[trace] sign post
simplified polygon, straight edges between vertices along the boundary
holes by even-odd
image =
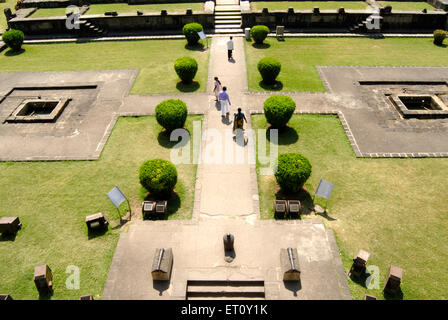
[[[130,221],[132,215],[131,208],[128,200],[124,194],[122,192],[116,185],[107,195],[108,197],[117,209],[118,213],[120,217],[120,221],[122,220],[121,215],[119,209],[120,204],[124,202],[125,201],[127,201],[130,213]]]
[[[321,179],[313,197],[313,202],[314,204],[314,199],[316,195],[320,196],[326,199],[325,212],[327,207],[329,197],[330,197],[334,184],[331,183],[325,180]]]
[[[204,32],[205,31],[199,31],[198,34],[201,40],[202,38],[202,40],[205,39],[206,41],[206,48],[208,48],[208,40]]]

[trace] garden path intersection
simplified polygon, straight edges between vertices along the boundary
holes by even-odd
[[[94,160],[98,159],[118,117],[153,115],[156,104],[167,99],[181,99],[186,102],[190,113],[203,114],[202,133],[199,140],[201,160],[197,171],[193,219],[181,221],[153,221],[133,220],[126,231],[121,233],[103,293],[103,299],[186,299],[191,281],[203,282],[208,289],[223,281],[262,282],[265,299],[352,299],[333,232],[326,229],[320,219],[306,219],[294,221],[273,221],[260,219],[257,179],[255,162],[256,132],[252,137],[250,114],[263,112],[263,102],[272,93],[249,93],[248,88],[243,37],[234,37],[234,61],[227,61],[226,37],[213,36],[210,46],[210,62],[207,92],[191,94],[129,95],[129,91],[139,70],[120,70],[0,74],[0,161],[21,161]],[[442,87],[448,84],[448,68],[414,67],[345,67],[319,66],[317,69],[327,90],[325,93],[287,93],[296,101],[298,113],[338,114],[356,157],[448,157],[448,119],[404,119],[388,100],[383,87],[387,83],[392,86],[401,83],[409,90],[425,89],[425,82],[436,82]],[[31,95],[46,85],[49,99],[62,86],[73,99],[73,110],[62,114],[55,124],[35,123],[31,130],[28,124],[12,124],[5,121],[14,109],[19,99]],[[173,248],[174,261],[170,285],[162,285],[152,281],[150,271],[153,255],[156,248]],[[292,286],[283,282],[280,264],[280,248],[297,247],[302,275],[300,285]],[[223,118],[213,95],[213,79],[216,75],[227,88],[232,102],[229,118]],[[246,126],[247,144],[232,140],[233,114],[240,106],[248,119]],[[222,236],[229,232],[235,236],[235,255],[232,262],[225,261]],[[242,161],[226,161],[226,152],[219,152],[215,147],[218,140],[231,147],[235,155],[242,155]],[[83,107],[86,103],[93,106],[89,111]],[[216,161],[207,161],[211,157]]]

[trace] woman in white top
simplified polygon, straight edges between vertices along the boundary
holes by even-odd
[[[213,89],[215,96],[215,101],[219,101],[219,94],[222,90],[222,86],[220,81],[219,81],[218,77],[215,77],[214,80],[215,80],[214,85],[214,89]]]

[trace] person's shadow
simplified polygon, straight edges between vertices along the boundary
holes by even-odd
[[[232,56],[231,58],[227,60],[231,63],[236,63],[236,62]]]
[[[225,114],[227,115],[225,117],[221,117],[222,121],[222,123],[226,125],[230,125],[233,121],[230,121],[230,117],[229,114]]]

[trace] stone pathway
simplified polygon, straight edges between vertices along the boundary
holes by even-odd
[[[238,216],[249,216],[255,214],[252,205],[252,198],[250,168],[248,156],[249,146],[242,146],[232,140],[233,115],[239,107],[243,107],[244,93],[247,89],[247,83],[244,53],[243,40],[239,37],[234,39],[235,48],[234,53],[234,62],[227,61],[227,50],[226,43],[229,37],[219,37],[213,39],[211,46],[211,68],[209,73],[212,79],[217,75],[223,86],[227,86],[231,104],[229,117],[222,118],[219,104],[215,104],[214,96],[209,97],[210,107],[205,117],[205,122],[207,126],[205,141],[202,152],[202,178],[200,182],[201,194],[200,212],[201,217]],[[208,93],[213,90],[213,80],[209,81]],[[229,151],[234,153],[233,159],[228,159]],[[220,151],[214,147],[219,146]],[[221,139],[222,143],[217,144]]]

